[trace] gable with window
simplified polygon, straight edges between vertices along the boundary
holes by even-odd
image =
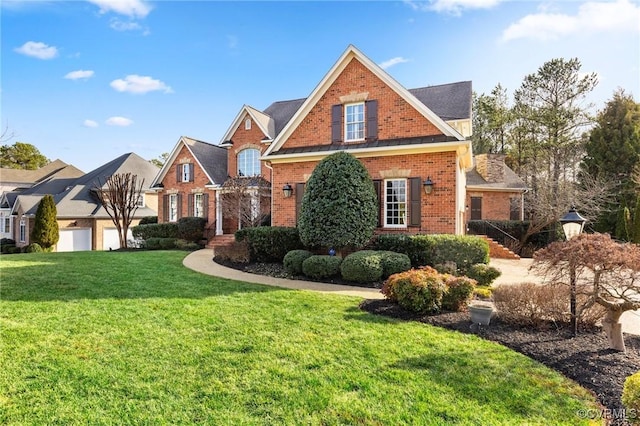
[[[368,140],[375,140],[378,136],[378,100],[368,100],[366,101],[344,104],[340,104],[332,106],[332,142],[356,142]]]
[[[261,168],[260,159],[261,153],[259,149],[252,148],[248,148],[239,152],[237,156],[237,176],[243,177],[247,177],[258,176],[261,174]]]

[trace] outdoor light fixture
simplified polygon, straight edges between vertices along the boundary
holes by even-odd
[[[567,213],[559,220],[562,225],[563,230],[565,234],[566,239],[569,240],[578,235],[582,233],[586,219],[581,216],[577,211],[573,205],[568,213]]]
[[[283,190],[284,197],[287,198],[291,197],[293,193],[293,189],[291,185],[287,183],[287,184],[284,185]]]
[[[433,190],[434,182],[429,178],[431,177],[427,177],[427,179],[423,182],[423,186],[425,194],[431,194]]]

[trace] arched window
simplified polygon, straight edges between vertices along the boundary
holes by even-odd
[[[260,150],[256,149],[245,149],[240,152],[237,157],[238,171],[238,176],[256,176],[261,174],[260,159]]]

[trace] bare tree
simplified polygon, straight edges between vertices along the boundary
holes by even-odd
[[[110,217],[115,225],[119,236],[120,248],[128,248],[127,237],[128,229],[138,208],[144,182],[144,178],[138,183],[137,175],[130,173],[113,174],[103,183],[99,182],[94,190],[102,206]]]
[[[255,177],[241,177],[229,178],[223,185],[223,191],[221,199],[221,204],[223,216],[227,217],[236,218],[238,223],[238,229],[260,225],[269,215],[270,203],[270,183],[261,177],[257,176]]]
[[[626,351],[621,326],[619,320],[624,311],[640,309],[640,246],[628,243],[617,243],[607,234],[582,234],[567,241],[555,242],[535,254],[532,268],[544,274],[547,280],[556,283],[583,286],[588,289],[586,293],[590,300],[584,307],[592,306],[595,302],[604,307],[606,312],[603,322],[603,328],[607,335],[610,347],[617,350]]]

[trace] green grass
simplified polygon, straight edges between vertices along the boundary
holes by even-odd
[[[0,423],[8,425],[56,424],[317,424],[321,425],[480,424],[582,424],[576,410],[597,406],[587,391],[541,365],[496,343],[422,324],[397,321],[368,314],[357,309],[359,299],[260,286],[202,275],[182,267],[183,252],[90,252],[10,255],[0,257],[0,333]]]

